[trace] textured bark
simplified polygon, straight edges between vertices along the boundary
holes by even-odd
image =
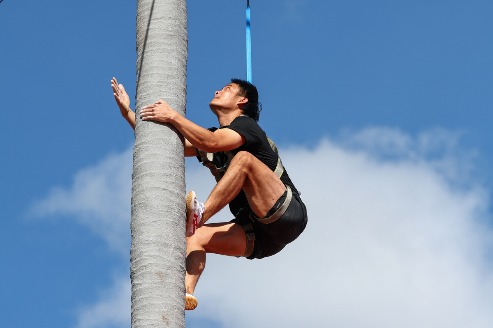
[[[168,125],[146,122],[137,119],[133,163],[131,231],[132,236],[131,255],[132,304],[131,317],[132,328],[151,327],[185,327],[184,307],[185,243],[185,191],[183,141],[172,127]],[[161,98],[168,102],[175,110],[184,115],[186,102],[187,22],[186,0],[137,0],[137,75],[136,114],[145,105],[153,103]]]

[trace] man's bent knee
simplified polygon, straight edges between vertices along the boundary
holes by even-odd
[[[206,246],[207,242],[211,238],[209,234],[208,236],[207,230],[200,226],[192,236],[186,238],[187,251],[198,249],[202,249]]]
[[[256,159],[252,154],[246,151],[239,151],[232,159],[230,165],[230,167],[234,166],[247,167]]]

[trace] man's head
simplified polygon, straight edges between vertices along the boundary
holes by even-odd
[[[242,113],[258,121],[261,108],[261,105],[258,101],[258,93],[256,87],[252,84],[246,81],[238,79],[232,79],[230,83],[221,90],[216,92],[214,97],[210,103],[211,109],[216,110],[222,108],[233,109],[237,108],[241,109]]]
[[[251,83],[243,80],[237,79],[232,79],[231,82],[239,86],[240,92],[239,94],[243,96],[249,100],[243,105],[242,109],[244,114],[252,118],[256,121],[260,120],[259,119],[259,115],[261,110],[261,105],[258,100],[258,92],[256,87]]]

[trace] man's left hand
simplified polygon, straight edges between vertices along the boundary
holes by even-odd
[[[143,107],[140,111],[140,118],[144,121],[153,121],[166,123],[172,121],[175,116],[179,114],[168,105],[164,100],[160,99],[156,103]]]

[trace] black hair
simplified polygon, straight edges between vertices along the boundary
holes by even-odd
[[[256,121],[260,120],[259,119],[260,112],[262,109],[261,103],[258,100],[258,92],[256,87],[251,83],[247,81],[239,79],[233,78],[230,82],[238,85],[240,90],[240,95],[248,98],[248,102],[243,106],[242,110],[244,114],[250,117]]]

